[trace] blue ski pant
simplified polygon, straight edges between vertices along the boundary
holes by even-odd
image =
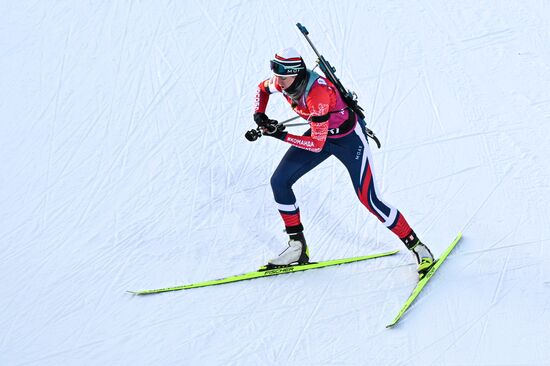
[[[272,176],[271,184],[275,200],[288,232],[291,233],[303,230],[300,218],[300,211],[292,187],[297,180],[331,156],[335,156],[347,169],[355,192],[362,204],[389,229],[400,238],[404,238],[413,231],[403,216],[397,209],[382,198],[376,185],[372,167],[372,155],[368,144],[365,124],[364,120],[359,120],[352,132],[340,138],[327,138],[323,149],[317,153],[312,152],[292,146],[285,154]],[[307,130],[306,135],[311,132]]]

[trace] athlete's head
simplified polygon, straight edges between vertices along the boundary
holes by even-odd
[[[288,48],[276,53],[274,57],[270,62],[271,69],[275,76],[275,80],[286,93],[293,93],[298,86],[301,85],[306,77],[307,73],[305,62],[298,52],[293,48]]]

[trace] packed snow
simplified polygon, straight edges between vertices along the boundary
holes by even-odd
[[[4,1],[0,2],[0,294],[0,365],[550,365],[550,1],[233,1]],[[465,233],[461,241],[396,328],[386,329],[416,284],[416,263],[402,243],[359,203],[343,166],[332,157],[294,185],[313,260],[329,260],[401,249],[398,255],[357,263],[206,288],[139,297],[125,292],[193,283],[254,270],[285,248],[287,237],[270,189],[270,176],[289,145],[267,137],[248,143],[243,134],[254,126],[252,115],[257,83],[270,76],[269,60],[280,48],[296,47],[311,69],[317,58],[295,24],[305,24],[316,47],[334,65],[342,82],[357,93],[369,125],[383,142],[380,150],[371,143],[376,177],[384,198],[400,209],[424,242],[439,255],[459,232]],[[294,115],[282,97],[273,95],[267,113],[279,121]]]

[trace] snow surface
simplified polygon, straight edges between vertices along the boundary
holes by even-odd
[[[550,365],[550,141],[550,1],[188,1],[172,2],[10,1],[0,1],[0,294],[0,365]],[[397,206],[433,251],[440,253],[461,230],[465,237],[396,329],[386,329],[416,283],[414,258],[405,249],[395,256],[343,266],[202,289],[141,297],[124,292],[190,283],[253,270],[284,248],[286,240],[268,180],[288,146],[266,137],[252,144],[242,136],[253,124],[251,117],[256,84],[269,75],[268,60],[279,49],[294,45],[312,66],[316,58],[294,23],[306,25],[316,46],[335,67],[344,84],[356,91],[384,147],[373,150],[375,170],[385,199]],[[294,185],[314,260],[363,255],[405,247],[357,201],[345,169],[331,158]],[[268,112],[280,120],[293,115],[281,97],[272,97]]]

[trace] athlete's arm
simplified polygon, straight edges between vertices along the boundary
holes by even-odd
[[[287,134],[283,140],[294,146],[313,152],[320,152],[323,148],[327,138],[328,132],[330,113],[330,109],[334,107],[335,99],[331,94],[332,90],[325,84],[323,79],[319,79],[312,88],[308,96],[306,101],[310,114],[311,136],[299,136],[291,134]]]
[[[259,84],[256,92],[255,101],[255,113],[265,113],[266,108],[268,103],[270,94],[276,93],[277,92],[281,92],[281,89],[274,82],[273,78],[270,78],[263,81]]]

